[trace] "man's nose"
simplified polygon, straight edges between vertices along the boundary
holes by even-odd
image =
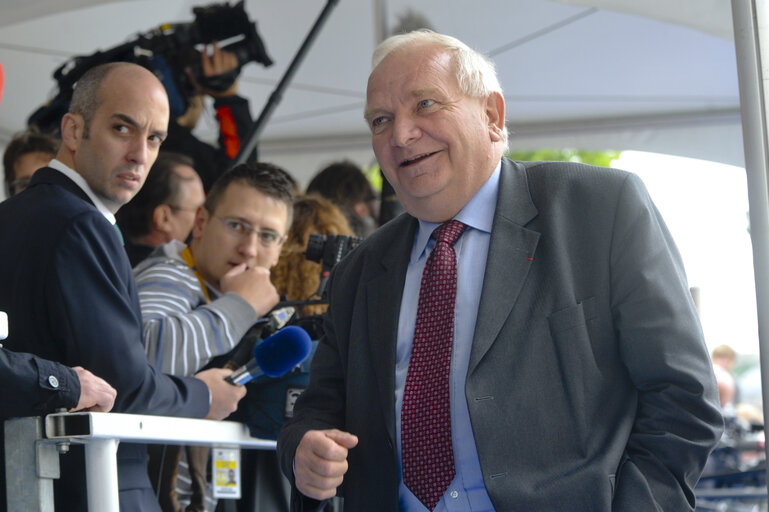
[[[417,140],[421,135],[421,131],[414,119],[411,116],[405,115],[397,116],[393,119],[392,137],[391,141],[394,146],[407,146]]]
[[[129,151],[128,158],[130,161],[140,165],[144,165],[147,163],[149,151],[148,142],[144,137],[138,137],[133,140]]]
[[[255,259],[257,255],[259,246],[259,236],[258,231],[254,230],[243,236],[240,242],[239,246],[239,250],[242,256],[251,259]]]

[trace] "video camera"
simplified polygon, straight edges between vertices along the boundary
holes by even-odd
[[[195,82],[213,90],[225,90],[233,84],[244,64],[254,61],[270,67],[272,62],[257,31],[255,22],[250,21],[241,1],[231,6],[227,3],[192,8],[196,20],[188,23],[166,23],[153,30],[139,35],[133,40],[106,51],[99,51],[89,56],[77,56],[66,62],[55,71],[53,76],[58,85],[58,92],[56,96],[38,109],[28,118],[28,125],[36,125],[45,133],[58,133],[61,119],[68,109],[75,83],[87,71],[95,66],[110,62],[131,62],[141,65],[156,74],[165,87],[169,97],[172,117],[177,117],[186,111],[190,98],[198,94]],[[200,61],[200,52],[194,47],[220,41],[227,44],[222,48],[237,55],[238,69],[230,76],[207,78],[203,76]],[[188,75],[187,69],[191,70],[192,78]]]
[[[361,239],[356,237],[341,235],[333,235],[311,234],[309,237],[307,248],[305,253],[306,259],[321,263],[321,277],[319,286],[316,295],[325,301],[325,288],[332,268],[338,263],[352,250],[360,243]]]

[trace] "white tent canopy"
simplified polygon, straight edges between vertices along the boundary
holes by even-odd
[[[374,160],[362,115],[370,55],[380,35],[421,17],[436,31],[452,34],[494,58],[505,93],[512,149],[553,147],[655,151],[743,165],[743,154],[734,43],[730,40],[731,22],[728,0],[629,1],[625,0],[419,0],[339,0],[262,132],[259,145],[261,158],[287,166],[302,182],[328,161],[348,156],[362,165]],[[55,92],[52,71],[70,57],[110,49],[164,23],[193,21],[192,7],[212,2],[183,0],[70,1],[65,2],[6,0],[0,8],[0,58],[7,76],[0,116],[0,146],[25,125],[27,116]],[[261,111],[326,2],[322,0],[247,0],[245,5],[275,63],[270,69],[254,63],[244,66],[239,92],[249,98],[255,118]],[[197,131],[205,140],[214,140],[216,126],[210,114]],[[681,19],[697,28],[679,24]]]

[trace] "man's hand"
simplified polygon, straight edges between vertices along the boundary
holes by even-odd
[[[357,445],[359,439],[352,434],[335,429],[331,430],[311,430],[305,433],[297,448],[294,459],[294,467],[296,487],[304,495],[313,499],[322,500],[329,499],[336,495],[336,490],[341,484],[348,467],[347,459],[348,451]]]
[[[212,45],[212,51],[210,55],[207,46],[201,54],[201,63],[203,76],[208,77],[214,77],[235,71],[238,67],[238,62],[237,57],[234,53],[221,49],[215,41]],[[205,88],[201,88],[203,92],[214,97],[234,96],[238,92],[238,84],[236,80],[232,86],[223,91],[216,91]]]
[[[233,292],[239,295],[251,304],[260,318],[265,315],[281,300],[278,293],[271,281],[269,269],[260,267],[248,268],[244,263],[229,270],[220,280],[220,289],[221,293]]]
[[[195,377],[205,382],[209,389],[211,394],[211,402],[209,412],[206,418],[220,420],[225,418],[237,409],[237,404],[246,394],[246,388],[243,386],[238,386],[230,384],[223,379],[233,372],[228,369],[214,368],[197,373]]]
[[[191,131],[195,128],[204,110],[204,103],[203,96],[198,94],[188,98],[188,105],[186,111],[180,116],[176,118],[176,123],[185,128]]]
[[[107,382],[81,367],[73,367],[79,379],[81,391],[78,403],[75,408],[70,410],[70,412],[84,411],[97,412],[109,412],[113,407],[116,396],[116,390]]]

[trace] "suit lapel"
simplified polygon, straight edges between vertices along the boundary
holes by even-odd
[[[540,234],[523,227],[538,214],[529,194],[526,175],[523,167],[505,158],[503,163],[484,279],[471,352],[468,374],[470,376],[494,342],[515,304],[532,262]]]
[[[408,261],[417,225],[417,220],[407,214],[392,221],[396,225],[390,226],[393,236],[383,238],[380,250],[373,249],[371,253],[375,259],[374,268],[378,269],[366,285],[366,295],[368,315],[368,334],[378,389],[379,402],[386,420],[386,426],[391,439],[395,441],[394,422],[394,374],[399,314]]]

